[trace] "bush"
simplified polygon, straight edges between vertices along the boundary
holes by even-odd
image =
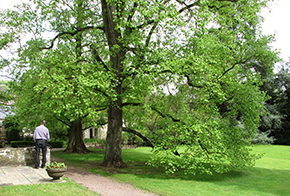
[[[88,138],[85,138],[84,141],[84,143],[92,145],[95,145],[97,147],[102,147],[102,148],[106,146],[106,140],[104,139]]]
[[[35,142],[33,141],[11,141],[10,144],[10,146],[14,148],[21,147],[30,147],[35,146]]]
[[[253,139],[251,139],[251,143],[254,144],[273,144],[275,140],[274,137],[270,136],[272,137],[269,137],[270,132],[262,132],[258,131],[255,135]]]
[[[6,136],[8,143],[10,143],[12,141],[17,141],[21,140],[20,134],[21,130],[21,129],[18,124],[16,120],[13,116],[7,116],[4,121],[4,123],[3,123],[5,128]]]
[[[11,141],[10,143],[11,147],[15,148],[20,147],[30,147],[35,146],[35,142],[33,141]],[[53,148],[62,148],[63,144],[63,142],[58,142],[50,141],[49,143],[48,141],[48,145],[49,145]]]
[[[63,146],[63,141],[59,141],[55,142],[53,141],[48,142],[48,144],[53,148],[62,148]]]
[[[85,138],[84,141],[84,143],[89,144],[94,144],[94,143],[99,141],[99,139],[91,138]]]

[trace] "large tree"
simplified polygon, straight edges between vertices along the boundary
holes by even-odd
[[[234,167],[241,167],[252,164],[256,157],[250,153],[247,146],[259,123],[259,116],[263,110],[263,95],[256,85],[260,83],[259,73],[250,68],[253,62],[263,62],[266,69],[271,69],[276,56],[266,45],[271,41],[271,37],[262,36],[259,30],[260,19],[258,14],[267,1],[249,0],[141,0],[137,1],[109,0],[34,0],[35,5],[14,14],[10,12],[4,16],[2,23],[11,28],[17,27],[14,31],[2,35],[4,41],[2,45],[6,47],[9,41],[15,41],[19,34],[33,33],[34,37],[19,51],[21,61],[17,59],[16,67],[25,66],[33,70],[33,65],[41,57],[47,56],[44,64],[60,70],[69,68],[75,71],[70,78],[65,78],[63,88],[56,89],[47,68],[42,68],[43,73],[41,77],[47,82],[45,87],[49,89],[53,88],[60,96],[71,87],[69,83],[73,80],[78,87],[82,89],[80,101],[90,107],[75,111],[82,113],[100,111],[107,112],[108,126],[105,158],[102,165],[120,167],[125,166],[121,153],[121,131],[132,132],[142,137],[154,146],[155,155],[150,162],[151,165],[165,167],[170,173],[182,168],[191,173],[198,171],[213,172],[211,171],[224,172],[229,168],[225,162]],[[55,55],[56,51],[65,57],[69,63],[63,63],[64,58],[54,56],[51,60],[48,54]],[[54,35],[50,40],[45,32],[48,28]],[[67,50],[62,49],[69,45]],[[70,53],[75,48],[73,55]]]
[[[290,145],[290,135],[289,122],[290,118],[289,97],[289,89],[290,79],[289,62],[286,62],[285,65],[281,66],[280,70],[275,74],[268,76],[264,82],[262,88],[267,94],[268,98],[266,101],[266,105],[268,110],[268,114],[262,118],[260,129],[262,132],[266,132],[270,136],[274,137],[274,143],[277,144]]]

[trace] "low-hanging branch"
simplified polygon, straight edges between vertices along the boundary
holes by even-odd
[[[122,131],[131,133],[138,136],[139,137],[145,141],[147,145],[151,147],[152,148],[154,148],[154,146],[150,140],[146,137],[144,136],[140,133],[135,130],[125,127],[122,127]]]

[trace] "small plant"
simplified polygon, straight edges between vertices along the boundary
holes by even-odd
[[[63,163],[53,162],[52,163],[48,163],[45,168],[45,169],[49,169],[47,170],[52,169],[63,169],[68,167]]]

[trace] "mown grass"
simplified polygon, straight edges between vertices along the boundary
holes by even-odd
[[[119,169],[105,168],[100,165],[104,157],[105,150],[93,150],[93,153],[87,154],[65,154],[61,152],[53,152],[53,155],[65,159],[67,164],[81,167],[89,171],[103,175],[108,177],[112,177],[120,181],[129,183],[139,188],[153,192],[160,195],[173,196],[214,196],[218,195],[229,196],[252,196],[256,195],[263,196],[274,196],[272,195],[286,196],[290,195],[290,146],[282,146],[265,145],[261,146],[255,146],[253,149],[254,153],[264,153],[264,156],[257,162],[255,167],[242,170],[235,170],[223,174],[205,175],[183,175],[181,172],[173,175],[167,175],[161,170],[155,169],[145,165],[151,154],[150,148],[142,148],[122,150],[123,159],[128,166],[127,168]]]
[[[3,196],[56,196],[95,196],[100,194],[95,193],[80,185],[73,181],[66,178],[63,178],[67,181],[66,182],[58,183],[48,183],[40,184],[26,185],[22,185],[8,186],[0,187],[0,195]]]

